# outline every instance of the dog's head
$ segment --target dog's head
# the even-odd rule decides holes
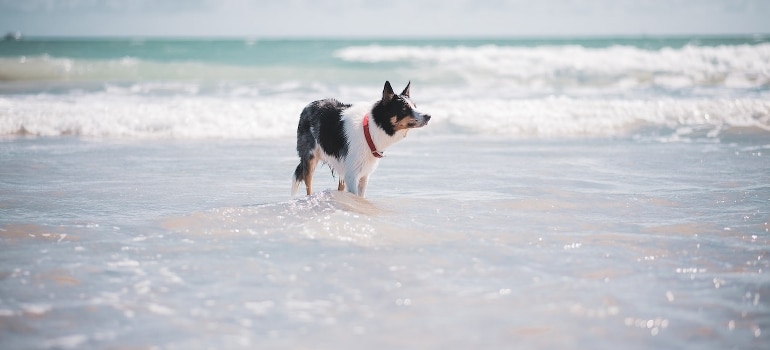
[[[372,111],[372,119],[389,135],[393,136],[397,131],[418,128],[425,126],[431,118],[431,116],[417,111],[416,105],[411,101],[410,94],[410,84],[409,82],[401,94],[396,95],[389,82],[387,80],[384,87],[382,99],[376,103]]]

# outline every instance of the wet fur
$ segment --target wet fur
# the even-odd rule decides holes
[[[300,160],[293,177],[292,196],[297,193],[300,183],[305,182],[307,196],[312,194],[312,178],[319,161],[328,164],[334,173],[339,176],[338,190],[342,191],[346,189],[351,193],[363,196],[368,182],[368,177],[377,167],[379,159],[373,156],[365,139],[363,131],[363,117],[369,115],[369,128],[372,139],[379,152],[405,137],[410,129],[425,126],[430,119],[430,115],[419,113],[410,98],[410,83],[399,96],[395,94],[389,82],[385,82],[382,98],[373,104],[346,104],[334,99],[328,99],[311,102],[301,111],[297,132],[297,150]]]

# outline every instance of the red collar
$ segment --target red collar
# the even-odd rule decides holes
[[[363,129],[365,138],[373,156],[377,158],[382,158],[383,156],[382,152],[377,151],[376,147],[372,139],[369,129],[368,124],[369,126],[369,116],[370,115],[366,114],[363,119]]]

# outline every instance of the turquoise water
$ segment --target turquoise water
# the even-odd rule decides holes
[[[281,64],[331,64],[337,61],[332,58],[334,51],[350,46],[370,45],[403,46],[475,47],[489,45],[513,47],[564,46],[578,46],[597,49],[615,46],[625,46],[648,50],[659,50],[663,48],[679,49],[686,46],[719,46],[756,45],[770,42],[770,36],[698,37],[644,37],[548,38],[494,39],[309,39],[194,39],[145,39],[141,38],[107,39],[88,38],[78,39],[56,39],[34,38],[21,41],[7,41],[0,44],[0,57],[36,56],[45,55],[78,59],[117,59],[125,57],[165,62],[176,61],[194,61],[246,65]]]
[[[762,37],[434,40],[356,40],[38,39],[0,43],[0,348],[221,348],[452,349],[483,348],[646,349],[650,348],[763,349],[770,333],[770,234],[770,41]],[[411,80],[413,101],[433,119],[389,150],[370,180],[365,200],[335,191],[336,181],[325,166],[316,172],[314,196],[289,197],[292,172],[297,163],[294,140],[299,112],[309,101],[332,96],[346,102],[377,100],[387,79],[398,89]]]

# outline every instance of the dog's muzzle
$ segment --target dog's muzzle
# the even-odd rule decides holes
[[[431,116],[427,114],[418,114],[415,119],[418,121],[414,127],[422,127],[426,125],[428,125],[427,124],[431,118]]]

